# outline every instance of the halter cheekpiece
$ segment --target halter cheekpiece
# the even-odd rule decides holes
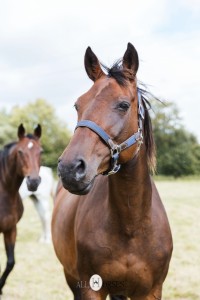
[[[143,142],[143,132],[142,134],[144,115],[144,108],[142,102],[142,98],[141,93],[142,92],[138,91],[138,131],[122,143],[119,145],[114,143],[108,134],[99,126],[94,122],[89,120],[83,120],[77,123],[75,130],[79,127],[86,127],[90,129],[100,136],[103,141],[107,144],[110,149],[111,154],[110,169],[103,173],[103,175],[108,175],[115,174],[119,170],[121,165],[119,164],[118,163],[120,152],[128,148],[138,142],[138,145],[137,154],[140,149],[140,147]]]

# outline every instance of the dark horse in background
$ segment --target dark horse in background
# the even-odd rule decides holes
[[[78,122],[74,135],[59,160],[58,167],[58,172],[61,178],[57,191],[52,223],[52,234],[55,251],[64,268],[66,279],[73,293],[76,300],[104,300],[108,294],[113,299],[152,300],[159,300],[162,296],[162,286],[167,274],[172,251],[172,237],[166,213],[149,171],[155,164],[155,150],[149,113],[147,108],[148,96],[146,92],[137,86],[136,74],[139,66],[138,53],[130,42],[121,62],[116,63],[110,68],[106,68],[106,75],[102,70],[96,55],[88,48],[85,55],[85,66],[87,74],[94,83],[90,90],[77,99],[75,106],[78,114]],[[103,279],[102,287],[97,289],[90,283],[90,279],[95,273]],[[81,281],[88,287],[81,288]],[[98,283],[100,278],[96,277],[94,284]]]
[[[40,182],[39,172],[40,166],[41,145],[39,140],[41,135],[41,126],[39,125],[36,127],[33,134],[25,135],[25,130],[22,124],[18,128],[18,142],[14,142],[7,145],[0,152],[0,232],[3,233],[6,253],[7,257],[7,264],[5,270],[0,278],[0,293],[2,293],[2,289],[10,272],[13,268],[15,263],[14,252],[17,230],[16,225],[22,216],[23,212],[23,205],[18,191],[25,176],[26,178],[27,186],[30,191],[36,191]]]

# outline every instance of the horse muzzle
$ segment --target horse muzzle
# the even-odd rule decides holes
[[[37,177],[27,176],[26,181],[28,190],[33,192],[37,190],[38,187],[41,182],[41,177],[39,176]]]
[[[59,159],[58,164],[58,175],[61,179],[64,188],[66,189],[71,193],[79,195],[84,195],[88,193],[90,191],[94,181],[94,177],[92,180],[87,179],[87,167],[86,163],[84,159],[76,158],[74,161],[67,164],[63,162],[62,163],[62,159]]]

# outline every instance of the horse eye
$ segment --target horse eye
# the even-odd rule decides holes
[[[23,156],[23,150],[21,149],[19,149],[18,152],[20,156]]]
[[[131,104],[125,101],[122,102],[120,102],[117,106],[117,108],[121,111],[125,112],[129,109],[130,105]]]
[[[78,110],[78,106],[75,102],[74,106],[76,110],[77,112]]]

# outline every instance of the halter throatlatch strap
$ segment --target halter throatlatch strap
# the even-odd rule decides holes
[[[138,148],[136,154],[140,149],[140,147],[143,141],[143,134],[142,134],[144,115],[144,108],[142,102],[142,97],[140,92],[138,90],[138,131],[122,143],[119,145],[114,143],[108,134],[99,126],[94,122],[90,120],[83,120],[77,123],[75,130],[79,127],[86,127],[90,129],[96,133],[108,146],[110,149],[111,153],[111,157],[110,166],[109,170],[103,173],[103,175],[108,175],[115,174],[120,168],[120,164],[118,164],[118,160],[119,158],[120,152],[128,148],[138,142]]]

